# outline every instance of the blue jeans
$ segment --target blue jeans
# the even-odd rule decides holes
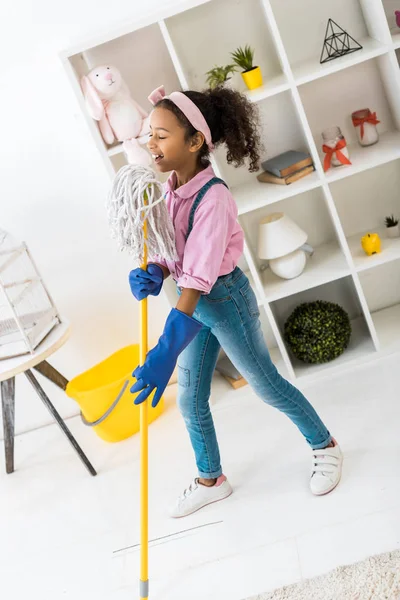
[[[199,476],[203,478],[218,478],[222,473],[219,449],[209,403],[212,378],[221,346],[233,364],[261,399],[266,403],[285,413],[298,428],[313,449],[319,449],[328,446],[332,437],[312,406],[300,392],[280,375],[271,360],[262,332],[257,301],[248,279],[240,269],[236,268],[233,272],[225,276],[220,277],[208,295],[202,295],[193,316],[204,325],[201,331],[179,356],[178,363],[178,405],[184,419],[195,455]]]

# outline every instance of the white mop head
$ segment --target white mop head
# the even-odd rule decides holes
[[[173,225],[164,201],[162,186],[152,169],[138,165],[127,165],[120,169],[114,179],[107,203],[108,214],[112,237],[116,239],[121,250],[127,250],[138,264],[143,262],[145,242],[143,228],[143,222],[147,220],[147,238],[146,242],[149,260],[153,260],[157,255],[168,260],[177,260]]]

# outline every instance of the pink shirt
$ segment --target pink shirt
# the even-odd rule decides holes
[[[190,211],[197,194],[204,185],[216,175],[210,165],[184,185],[176,189],[176,175],[174,171],[166,183],[166,203],[174,225],[176,246],[178,258],[176,262],[167,260],[157,257],[156,261],[167,267],[179,287],[196,289],[206,294],[210,292],[218,277],[229,273],[234,270],[243,251],[244,233],[237,220],[237,207],[231,192],[222,184],[215,184],[207,192],[201,201],[195,213],[192,231],[186,243]]]

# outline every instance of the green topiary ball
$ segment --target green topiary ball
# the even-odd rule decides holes
[[[314,364],[330,362],[340,356],[348,346],[351,335],[351,326],[349,316],[339,305],[323,301],[300,304],[293,312],[285,324],[284,331],[285,338],[293,353],[298,359],[306,363]]]

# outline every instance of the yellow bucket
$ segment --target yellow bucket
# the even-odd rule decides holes
[[[108,442],[117,442],[125,439],[140,431],[140,407],[134,404],[134,398],[139,394],[131,394],[130,388],[136,380],[132,377],[132,372],[139,363],[139,345],[131,345],[121,349],[106,359],[70,381],[67,386],[66,391],[67,395],[77,401],[80,407],[83,421],[86,425],[91,426],[102,439]],[[149,424],[153,421],[163,412],[164,406],[163,397],[155,408],[149,407]],[[154,393],[149,398],[150,405]]]

